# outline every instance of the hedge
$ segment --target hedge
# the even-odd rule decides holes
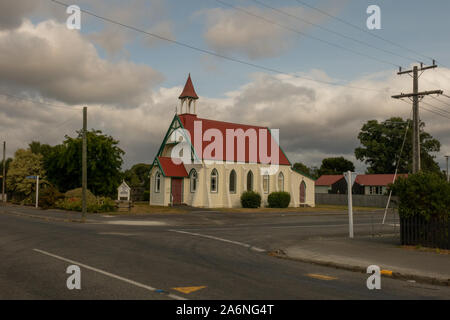
[[[260,194],[253,191],[246,191],[242,193],[240,200],[241,200],[241,204],[243,208],[256,208],[260,207],[261,203],[261,198]]]
[[[271,192],[268,197],[268,201],[269,207],[274,208],[287,208],[289,205],[291,198],[289,193],[287,192]]]
[[[441,176],[435,173],[420,172],[420,173],[410,175],[406,178],[399,177],[391,187],[393,194],[399,196],[399,203],[398,210],[401,218],[408,218],[416,216],[421,216],[428,220],[432,217],[437,217],[448,218],[450,215],[450,184]]]

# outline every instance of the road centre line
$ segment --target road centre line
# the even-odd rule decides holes
[[[175,230],[171,229],[170,232],[174,232],[191,235],[206,238],[224,242],[233,244],[248,248],[254,251],[259,252],[265,252],[266,250],[244,243],[236,241],[234,241],[226,239],[213,236],[196,233],[193,233],[185,231],[179,230]]]
[[[107,276],[115,279],[120,280],[138,287],[148,290],[155,293],[158,289],[123,277],[92,267],[82,263],[72,260],[38,249],[33,249],[33,251],[52,257],[56,259],[64,261],[84,268]],[[166,296],[176,300],[187,300],[187,299],[173,294],[169,294]]]

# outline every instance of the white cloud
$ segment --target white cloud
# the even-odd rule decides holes
[[[103,103],[115,105],[122,108],[128,108],[136,106],[139,101],[148,96],[149,89],[162,80],[162,75],[146,65],[140,65],[127,61],[112,63],[104,59],[100,58],[94,46],[78,32],[68,29],[62,24],[49,20],[35,26],[31,22],[27,21],[18,29],[0,32],[0,84],[20,87],[37,92],[46,97],[72,104],[91,103]]]

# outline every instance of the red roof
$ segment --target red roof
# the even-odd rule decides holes
[[[389,184],[394,182],[394,174],[367,174],[363,175],[358,175],[356,178],[355,182],[361,185],[366,186],[386,186]],[[397,174],[397,179],[400,175],[402,177],[406,177],[409,175],[405,174]]]
[[[266,151],[262,150],[262,155],[266,155],[270,158],[272,144],[274,144],[278,150],[278,159],[272,160],[271,158],[271,164],[290,165],[290,162],[284,154],[279,146],[272,136],[269,130],[265,127],[240,124],[219,121],[199,118],[195,115],[191,114],[178,115],[184,128],[189,131],[191,138],[191,142],[195,148],[198,156],[202,155],[201,158],[206,160],[227,161],[252,162],[263,163],[270,162],[260,158],[259,146],[260,134],[259,136],[260,129],[265,131],[267,134],[267,142],[265,143]],[[234,138],[234,158],[230,155],[227,156],[226,151],[226,146],[227,142],[226,133],[227,128],[228,129],[234,130],[241,129],[245,132],[249,129],[253,129],[256,131],[257,143],[251,146],[256,152],[256,159],[250,158],[249,153],[250,146],[246,137],[245,142],[245,154],[244,158],[238,158],[237,145],[237,137]],[[202,145],[202,150],[196,150],[199,148],[195,144],[196,135],[194,131],[194,121],[200,121],[202,126],[201,136],[203,137],[204,132],[209,129],[217,129],[221,132],[223,139],[223,150],[221,156],[218,151],[217,154],[212,154],[212,158],[206,158],[204,155],[205,148],[213,142],[203,140]]]
[[[343,178],[345,177],[342,175],[322,175],[315,181],[315,185],[318,186],[328,186],[332,185]]]
[[[190,73],[189,75],[184,88],[180,96],[179,95],[179,99],[188,98],[198,99],[198,97],[195,91],[193,84],[191,80]]]
[[[175,164],[172,160],[172,158],[166,157],[158,157],[158,160],[165,176],[170,177],[188,177],[188,174],[183,164],[182,163],[178,164]]]

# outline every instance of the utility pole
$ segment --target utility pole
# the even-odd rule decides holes
[[[86,195],[87,189],[87,135],[87,107],[83,107],[83,121],[82,144],[82,220],[84,221],[86,217],[87,205]]]
[[[413,154],[413,165],[412,172],[415,173],[419,172],[421,170],[420,159],[420,128],[419,105],[419,99],[420,99],[427,95],[436,94],[441,94],[444,92],[442,90],[438,90],[419,92],[419,85],[418,80],[420,76],[419,71],[423,72],[423,71],[438,67],[433,59],[433,65],[431,66],[424,67],[422,62],[419,70],[418,66],[414,66],[412,70],[402,71],[401,67],[399,70],[398,75],[408,74],[412,73],[413,81],[413,93],[396,95],[391,97],[395,99],[410,98],[412,97],[413,103],[413,132],[412,136]]]
[[[445,156],[446,160],[446,168],[447,182],[450,182],[449,175],[449,156],[447,156],[449,155]]]
[[[6,170],[6,162],[5,158],[6,146],[6,141],[4,141],[3,144],[3,160],[2,165],[3,163],[2,183],[2,201],[4,205],[6,203],[5,194],[5,188]]]

